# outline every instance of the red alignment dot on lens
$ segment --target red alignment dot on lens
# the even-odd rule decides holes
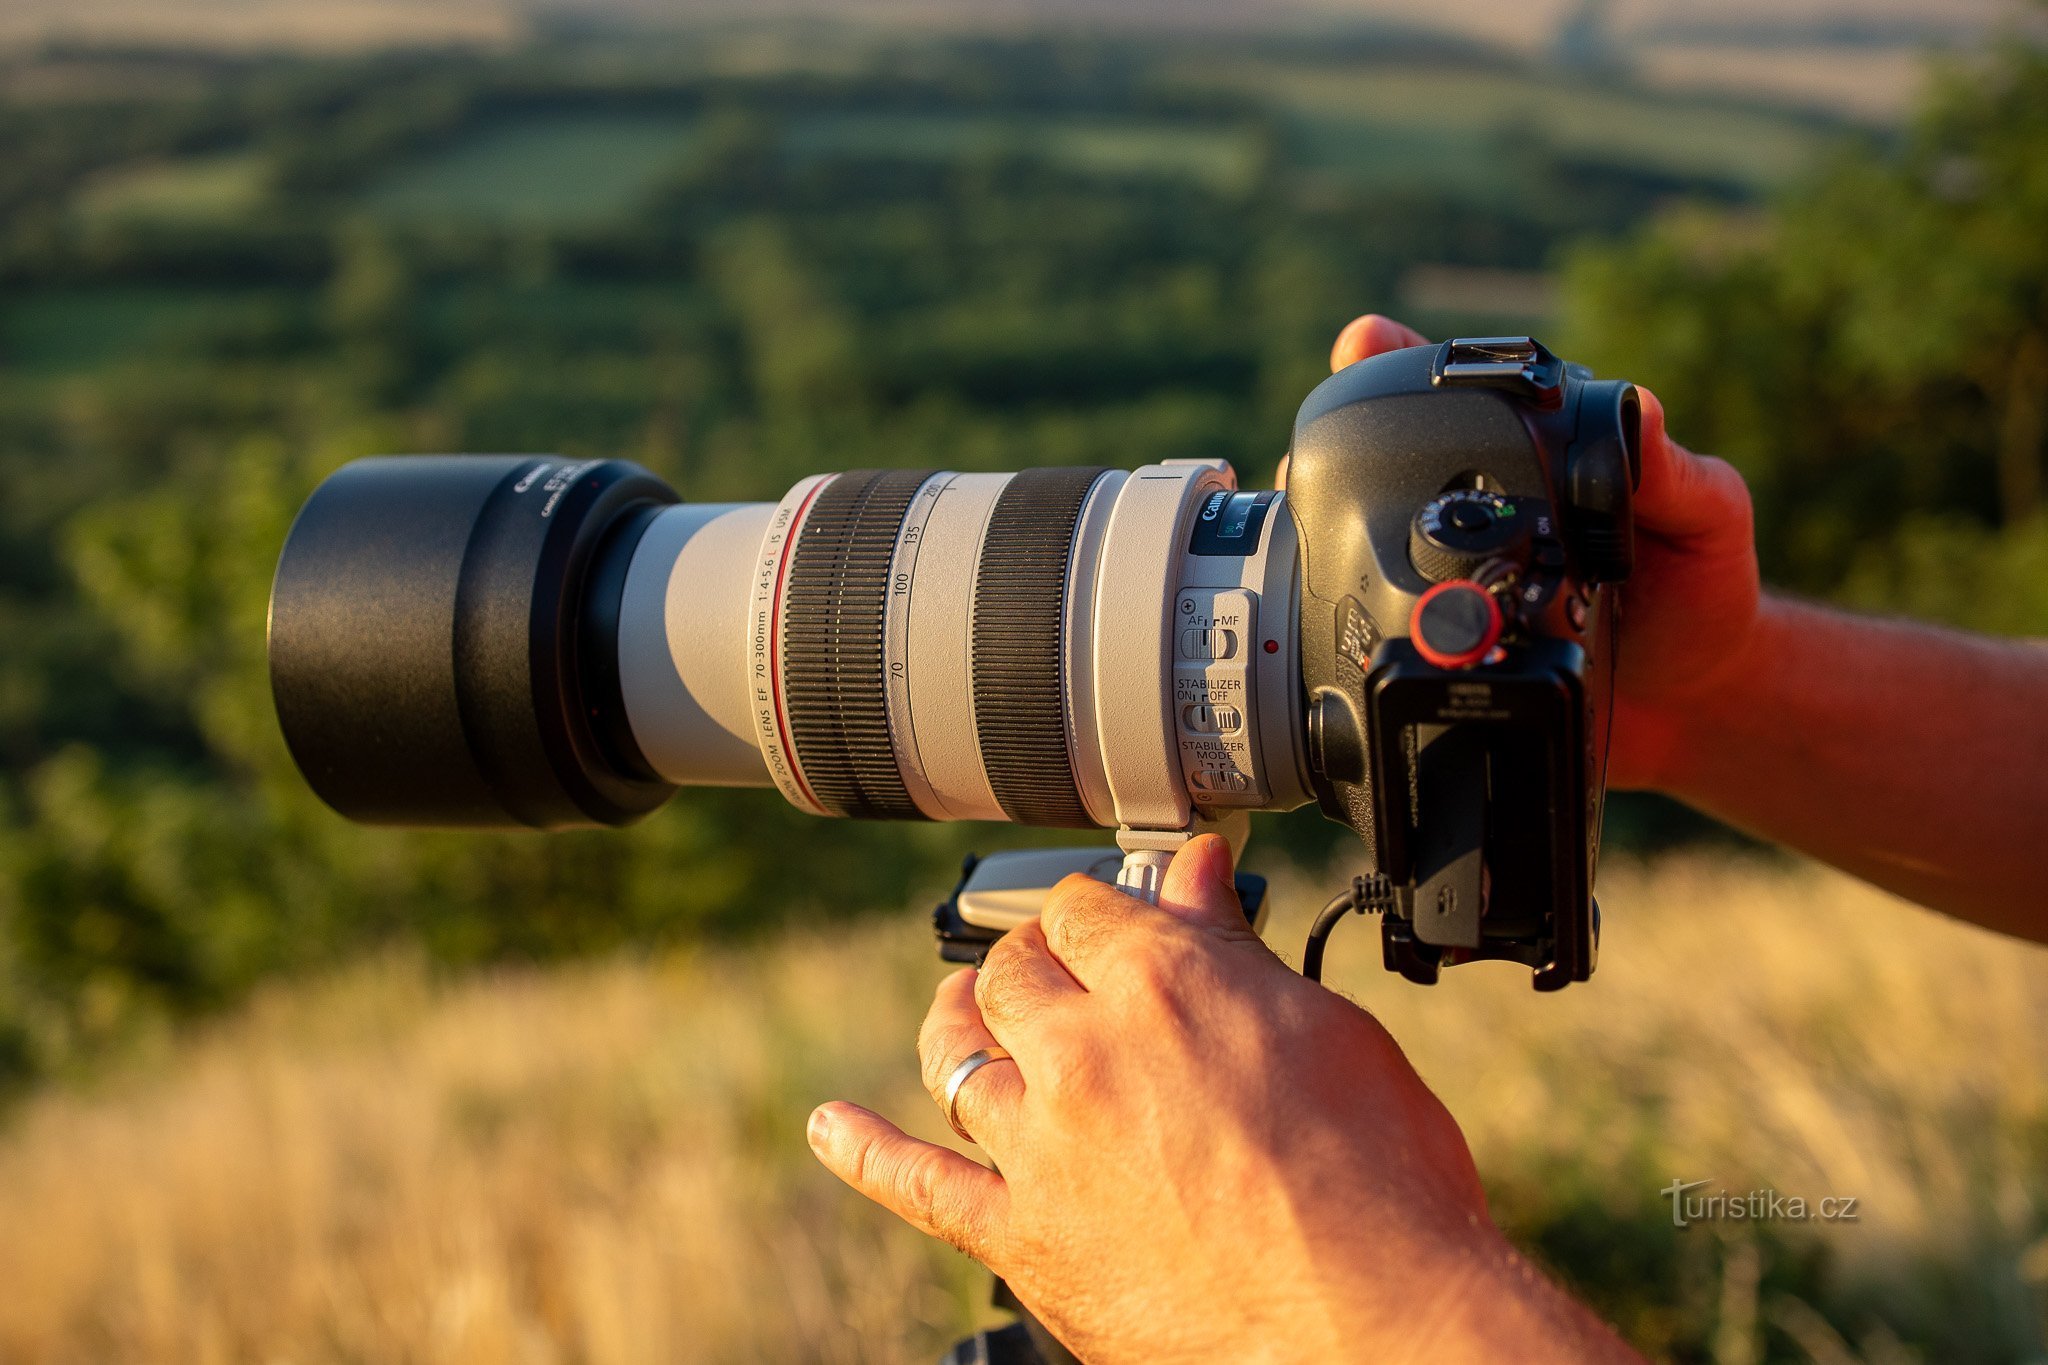
[[[1274,639],[1267,639],[1264,643],[1263,647],[1265,652],[1269,654],[1277,653],[1279,649],[1279,642]]]

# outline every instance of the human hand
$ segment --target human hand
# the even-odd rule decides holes
[[[1483,1193],[1461,1132],[1382,1027],[1361,1008],[1289,970],[1247,927],[1232,887],[1228,844],[1211,835],[1190,842],[1169,867],[1158,908],[1083,877],[1070,877],[1050,895],[1043,913],[996,944],[980,972],[960,971],[942,982],[919,1041],[924,1078],[937,1101],[959,1060],[997,1042],[1015,1058],[983,1065],[960,1089],[958,1115],[1001,1172],[908,1136],[877,1114],[837,1101],[814,1112],[809,1139],[822,1162],[866,1196],[990,1266],[1073,1352],[1096,1365],[1141,1361],[1631,1359],[1612,1337],[1516,1256],[1487,1217]]]
[[[1699,701],[1713,692],[1735,666],[1759,619],[1760,588],[1749,493],[1739,473],[1723,460],[1691,453],[1668,437],[1662,405],[1648,389],[1639,389],[1642,400],[1642,476],[1635,495],[1636,555],[1634,570],[1624,585],[1609,782],[1612,786],[1671,789],[1692,744]],[[1346,325],[1332,348],[1332,372],[1384,351],[1429,343],[1419,332],[1379,315],[1367,314]]]

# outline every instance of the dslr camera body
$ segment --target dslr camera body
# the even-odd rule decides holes
[[[809,477],[772,503],[691,504],[632,463],[509,456],[380,457],[346,465],[315,490],[286,539],[272,594],[268,643],[274,696],[288,747],[314,791],[344,816],[381,824],[554,827],[628,824],[687,785],[774,785],[796,807],[823,816],[989,820],[1116,831],[1117,848],[1003,853],[975,862],[937,918],[944,952],[967,958],[1030,914],[1059,875],[1085,870],[1149,896],[1178,845],[1211,830],[1242,846],[1249,813],[1315,803],[1362,837],[1372,866],[1325,914],[1309,956],[1346,911],[1380,911],[1386,966],[1425,984],[1445,965],[1496,958],[1526,964],[1540,990],[1588,978],[1595,963],[1597,858],[1620,584],[1632,564],[1631,494],[1639,475],[1639,401],[1631,384],[1596,379],[1526,337],[1464,339],[1387,353],[1345,368],[1310,393],[1295,422],[1285,490],[1243,491],[1222,461],[1170,461],[1134,470],[1047,467],[1010,474],[881,469]],[[1253,920],[1262,888],[1244,879]]]

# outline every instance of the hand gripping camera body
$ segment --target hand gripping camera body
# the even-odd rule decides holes
[[[274,695],[288,746],[314,790],[344,816],[381,823],[553,828],[639,819],[683,785],[770,785],[816,815],[993,820],[1117,831],[1118,849],[992,855],[974,866],[939,916],[947,951],[968,956],[1029,914],[1058,875],[1086,869],[1149,895],[1174,847],[1209,829],[1243,843],[1247,812],[1317,803],[1363,837],[1373,865],[1325,915],[1380,910],[1387,966],[1425,983],[1444,965],[1490,957],[1525,963],[1546,990],[1590,975],[1597,933],[1591,891],[1601,811],[1618,582],[1629,573],[1639,425],[1635,390],[1564,364],[1530,338],[1480,338],[1393,352],[1347,367],[1309,395],[1295,424],[1285,491],[1243,491],[1221,461],[1171,461],[1138,469],[1040,468],[1015,474],[881,469],[809,477],[772,503],[692,504],[631,463],[506,456],[385,457],[350,463],[315,490],[286,540],[271,599],[270,656]]]

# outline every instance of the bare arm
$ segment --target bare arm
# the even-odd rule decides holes
[[[1917,902],[2007,933],[2048,942],[2048,646],[1983,638],[1927,626],[1863,618],[1796,601],[1767,596],[1738,655],[1697,700],[1672,749],[1663,783],[1673,794],[1725,821],[1805,852]]]

